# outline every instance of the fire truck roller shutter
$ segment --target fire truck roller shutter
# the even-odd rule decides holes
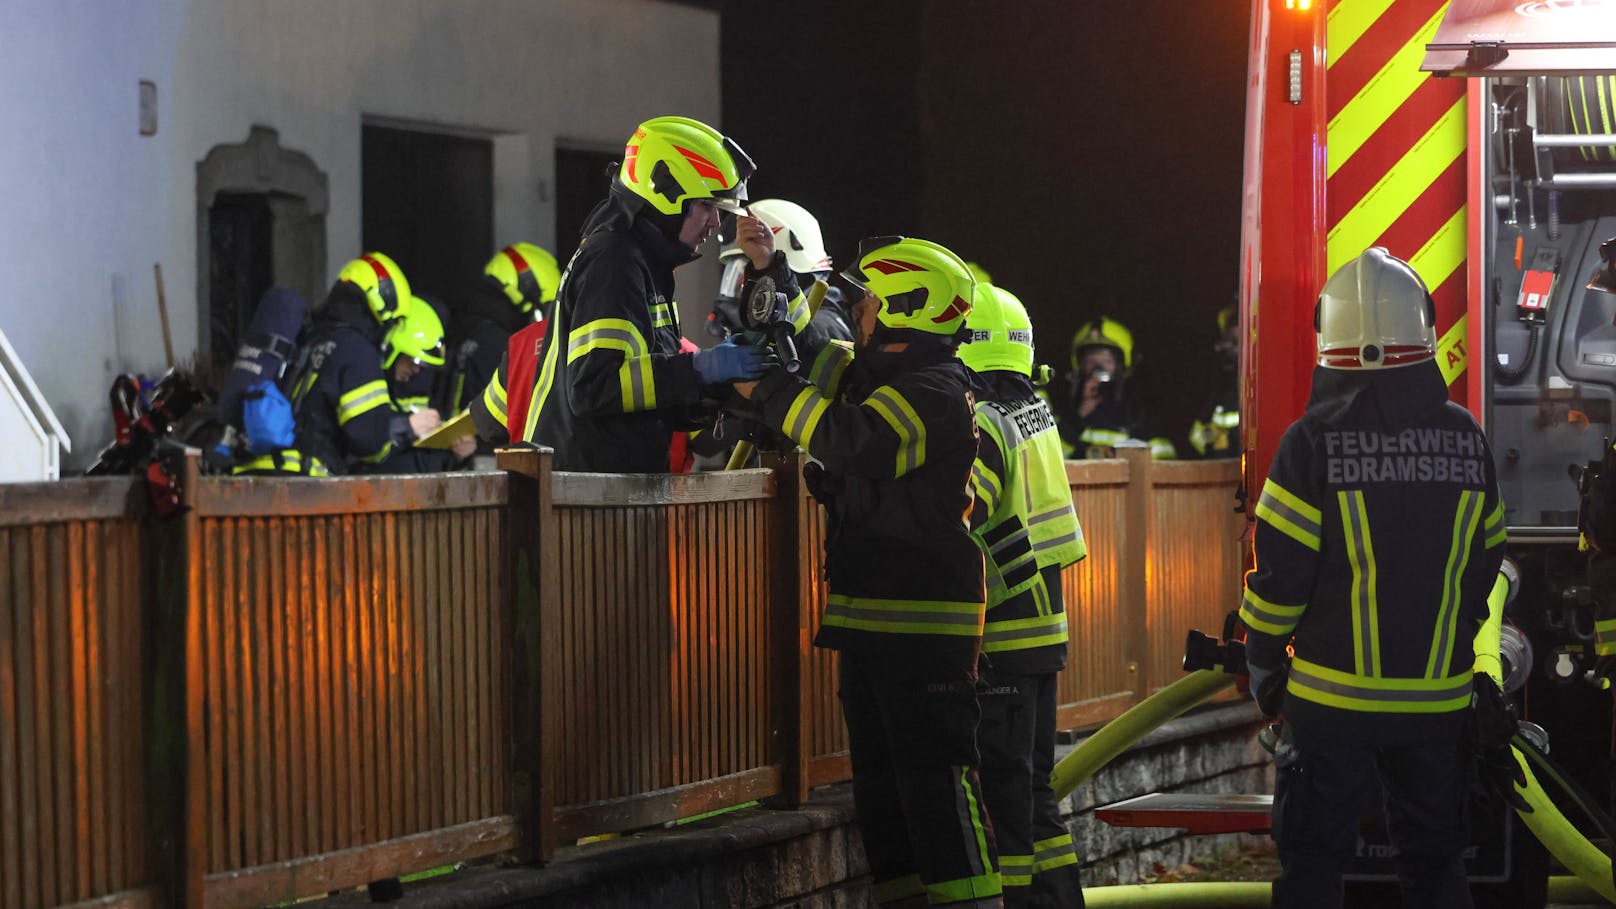
[[[1545,101],[1542,113],[1544,132],[1565,135],[1602,135],[1616,133],[1616,75],[1587,75],[1545,76]],[[1616,146],[1581,146],[1552,149],[1556,169],[1576,170],[1589,165],[1607,165],[1616,161]]]

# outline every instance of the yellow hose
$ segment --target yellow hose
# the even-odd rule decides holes
[[[1270,906],[1271,882],[1176,882],[1172,883],[1121,885],[1083,888],[1084,905],[1090,909],[1107,909],[1111,907],[1150,907],[1163,909],[1243,909],[1247,907],[1266,907]]]
[[[1522,821],[1558,861],[1580,880],[1608,902],[1616,903],[1616,887],[1612,883],[1612,859],[1595,846],[1570,823],[1548,797],[1536,779],[1529,764],[1517,748],[1513,754],[1524,770],[1528,782],[1520,790],[1525,800],[1534,809],[1529,813],[1517,812]]]
[[[1213,696],[1234,682],[1235,677],[1221,670],[1201,670],[1192,673],[1157,692],[1106,724],[1058,762],[1052,770],[1050,782],[1056,798],[1063,799],[1079,785],[1153,729]]]

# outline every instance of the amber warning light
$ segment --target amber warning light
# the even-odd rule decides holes
[[[1305,11],[1310,10],[1312,4],[1312,0],[1285,0],[1285,8],[1289,10],[1301,10]]]

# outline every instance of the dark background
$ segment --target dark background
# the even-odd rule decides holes
[[[1068,0],[774,3],[728,0],[722,4],[723,128],[758,162],[751,198],[786,197],[816,214],[839,269],[863,236],[902,233],[939,242],[990,271],[994,282],[1019,295],[1033,316],[1040,360],[1066,372],[1071,334],[1085,321],[1105,313],[1129,325],[1136,337],[1133,394],[1146,402],[1184,453],[1184,433],[1209,394],[1216,311],[1233,300],[1237,285],[1249,4],[1231,0]]]

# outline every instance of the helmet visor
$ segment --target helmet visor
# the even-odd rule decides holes
[[[849,266],[841,274],[844,279],[863,293],[868,294],[869,277],[862,271],[861,264],[869,254],[879,249],[896,244],[906,238],[900,235],[891,235],[866,238],[860,242],[857,253]]]
[[[725,260],[718,293],[720,297],[738,299],[745,282],[747,260],[742,256],[736,255]]]

